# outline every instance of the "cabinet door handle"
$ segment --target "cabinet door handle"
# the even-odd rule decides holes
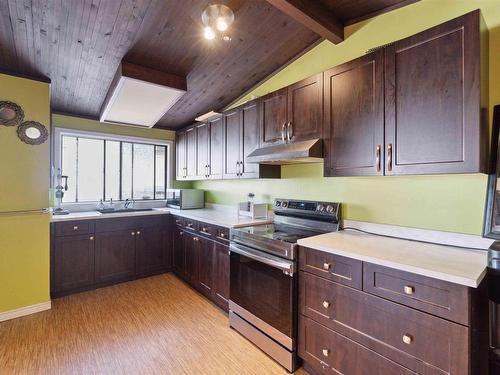
[[[322,304],[325,309],[330,307],[330,302],[325,300]]]
[[[136,234],[139,235],[142,233],[139,231],[137,231]]]
[[[75,231],[79,229],[79,227],[78,226],[74,226],[73,229],[74,231],[75,229]]]
[[[286,143],[285,131],[286,129],[286,123],[287,122],[283,123],[281,131],[281,136],[283,144],[284,143]]]
[[[377,172],[380,172],[381,170],[381,146],[379,145],[377,145],[376,150],[376,168]]]
[[[91,241],[95,240],[94,239],[94,236],[90,236],[89,239]]]
[[[330,350],[328,349],[324,349],[323,348],[322,353],[324,357],[328,357],[330,352]]]
[[[242,176],[243,172],[243,161],[240,161],[239,175]]]
[[[131,236],[135,236],[135,232],[131,232]]]
[[[287,141],[290,142],[292,137],[293,137],[293,126],[291,122],[288,122],[287,127],[286,133],[287,135]]]
[[[392,144],[388,144],[387,149],[387,167],[388,171],[392,171],[392,162],[393,156],[392,158],[393,149]]]
[[[180,231],[182,232],[179,232],[180,237],[181,236],[184,235],[184,232]]]
[[[330,263],[326,263],[326,261],[323,265],[323,269],[326,270],[330,270],[331,266],[331,265]]]
[[[413,286],[406,285],[404,288],[404,293],[408,295],[412,295],[414,293],[415,289]]]
[[[403,334],[403,342],[408,345],[410,345],[412,343],[413,339],[414,338],[410,335],[409,334],[405,334],[404,336]]]
[[[197,237],[193,237],[193,240],[197,242],[198,240],[199,242],[199,238]]]

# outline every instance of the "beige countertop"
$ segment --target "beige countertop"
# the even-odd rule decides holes
[[[253,219],[246,217],[238,216],[236,209],[226,208],[222,209],[218,208],[210,208],[186,210],[179,210],[165,207],[163,208],[154,208],[149,211],[144,211],[117,213],[109,213],[103,214],[97,211],[73,212],[67,215],[61,215],[51,216],[51,222],[57,222],[79,220],[84,220],[101,219],[122,217],[143,216],[151,215],[172,214],[212,224],[229,228],[236,227],[240,227],[263,224],[270,223],[272,219]]]
[[[483,250],[466,249],[387,237],[372,235],[349,230],[320,235],[299,240],[298,244],[302,246],[363,261],[438,279],[470,287],[477,287],[485,276],[487,267],[487,252]]]
[[[233,228],[272,223],[272,218],[264,219],[254,219],[242,216],[238,216],[236,207],[233,209],[227,208],[221,209],[211,208],[184,210],[169,209],[170,213],[183,217],[211,224],[229,228]]]

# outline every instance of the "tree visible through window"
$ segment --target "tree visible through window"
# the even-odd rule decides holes
[[[61,158],[62,174],[68,176],[68,190],[64,196],[63,201],[67,203],[80,202],[87,202],[129,199],[142,200],[165,199],[166,188],[167,146],[160,145],[81,137],[62,135]]]

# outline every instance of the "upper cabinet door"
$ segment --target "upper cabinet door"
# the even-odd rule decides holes
[[[196,179],[204,179],[208,178],[209,172],[208,168],[209,160],[208,162],[209,154],[209,145],[210,123],[200,123],[195,126],[197,134],[196,135]]]
[[[287,120],[287,116],[288,88],[285,88],[266,95],[260,98],[261,114],[261,140],[262,146],[266,146],[284,142]]]
[[[481,124],[481,77],[481,42],[480,32],[482,19],[478,10],[397,42],[385,50],[386,64],[386,174],[416,174],[482,172],[485,166],[484,159],[487,147],[481,145],[486,139],[486,124]]]
[[[186,171],[185,176],[189,179],[196,179],[197,173],[197,138],[196,127],[192,127],[186,130]]]
[[[240,158],[241,164],[241,168],[240,177],[245,178],[259,178],[259,165],[255,163],[247,163],[246,158],[249,154],[259,147],[260,130],[259,127],[259,105],[258,101],[252,101],[240,107],[241,115],[241,154]]]
[[[223,120],[221,116],[215,119],[214,119],[209,122],[210,127],[209,128],[209,141],[208,174],[210,179],[222,179],[223,173],[223,133]]]
[[[185,131],[181,131],[176,133],[176,179],[181,180],[185,178],[186,170],[186,141],[187,139]]]
[[[296,141],[313,139],[318,138],[322,138],[323,99],[323,74],[321,73],[296,83],[288,87],[288,121],[286,131],[286,135],[287,141]]]
[[[226,112],[223,117],[224,125],[224,167],[223,178],[238,178],[240,171],[240,111],[237,109]]]
[[[383,175],[384,110],[384,64],[383,51],[380,50],[334,68],[324,73],[324,117],[325,121],[324,132],[324,176],[334,176]]]

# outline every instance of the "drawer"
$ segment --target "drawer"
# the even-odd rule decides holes
[[[364,265],[363,290],[369,293],[430,313],[468,326],[470,322],[469,311],[468,307],[470,303],[470,290],[466,287],[427,277],[393,269],[376,265],[365,263]]]
[[[469,339],[469,328],[383,299],[304,272],[299,271],[299,309],[301,314],[365,346],[413,371],[428,374],[436,374],[449,373],[455,375],[468,373],[469,363],[468,353],[470,348]]]
[[[199,223],[197,221],[190,219],[185,218],[184,221],[184,225],[187,229],[191,229],[192,230],[197,231],[199,227]]]
[[[217,234],[217,229],[215,226],[201,222],[199,222],[198,229],[200,233],[201,234],[207,237],[215,237]]]
[[[77,221],[59,222],[55,223],[55,236],[65,236],[82,235],[89,234],[94,232],[94,220],[83,220],[81,221]]]
[[[229,228],[221,227],[215,227],[215,235],[216,239],[222,242],[228,242],[229,240],[230,230]]]
[[[305,271],[354,288],[361,289],[362,287],[362,262],[357,260],[303,247],[300,247],[299,254],[299,266],[301,270]]]
[[[299,339],[298,354],[304,361],[320,374],[334,374],[363,375],[367,374],[374,375],[408,375],[417,373],[409,370],[367,348],[321,325],[306,317],[301,316],[299,319]]]
[[[185,219],[183,217],[175,216],[174,217],[174,221],[173,221],[175,225],[181,226],[185,226]]]

